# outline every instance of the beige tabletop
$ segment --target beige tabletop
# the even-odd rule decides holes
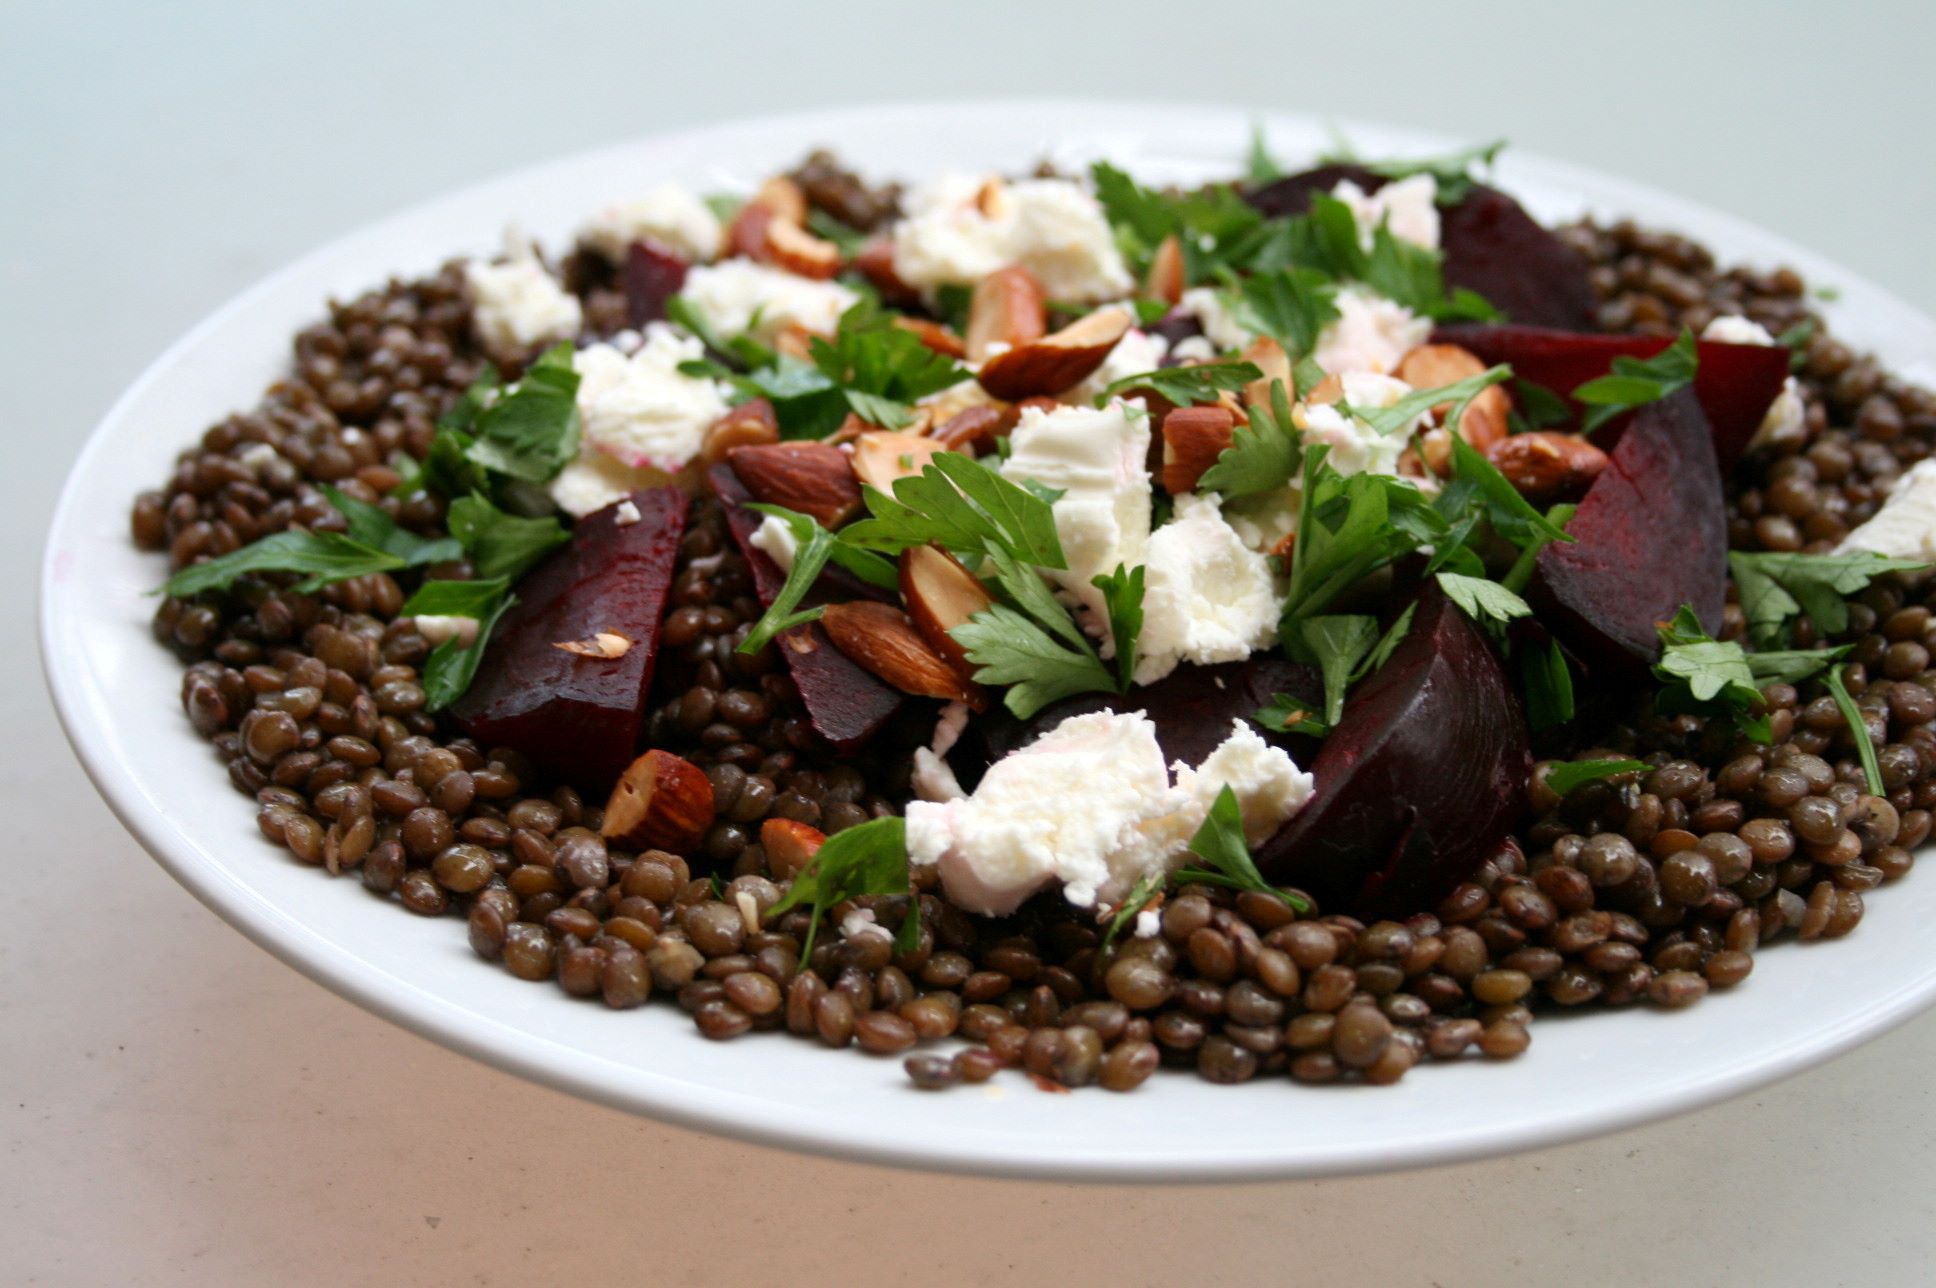
[[[1708,1111],[1585,1144],[1437,1171],[1340,1181],[1187,1188],[1084,1187],[906,1174],[779,1153],[662,1127],[525,1083],[416,1038],[325,992],[248,944],[172,883],[116,825],[66,751],[40,683],[28,606],[54,493],[89,426],[162,345],[250,280],[321,240],[438,190],[570,149],[710,119],[856,100],[1014,93],[1167,97],[1326,112],[1493,137],[1676,190],[1767,224],[1936,309],[1933,11],[1928,4],[1561,5],[880,3],[649,5],[0,4],[0,409],[0,586],[14,610],[0,615],[0,865],[9,899],[0,940],[0,1284],[1289,1284],[1921,1284],[1936,1252],[1935,1016],[1807,1074]]]

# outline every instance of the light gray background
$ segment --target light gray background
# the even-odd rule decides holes
[[[918,1176],[789,1156],[663,1128],[519,1082],[388,1026],[288,971],[222,925],[154,867],[99,803],[62,744],[37,675],[29,612],[39,547],[59,481],[94,419],[165,343],[252,279],[326,238],[443,189],[570,149],[698,121],[859,100],[1026,92],[1212,100],[1379,119],[1492,138],[1647,181],[1754,218],[1936,309],[1933,8],[1927,4],[1495,4],[929,3],[501,5],[137,3],[44,5],[0,2],[0,579],[0,758],[7,906],[0,927],[0,1281],[11,1283],[887,1283],[1914,1284],[1931,1274],[1933,1016],[1765,1093],[1641,1131],[1496,1162],[1367,1180],[1186,1189],[1091,1188]]]

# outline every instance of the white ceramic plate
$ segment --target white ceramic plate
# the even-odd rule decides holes
[[[519,981],[472,956],[461,919],[420,920],[374,898],[354,879],[330,880],[262,841],[244,800],[178,708],[179,663],[147,635],[161,561],[130,546],[125,515],[132,496],[164,478],[174,454],[284,371],[290,338],[332,296],[347,297],[394,274],[423,272],[454,253],[489,251],[512,220],[556,247],[593,206],[671,177],[708,189],[743,187],[824,143],[872,174],[918,177],[943,167],[1025,168],[1045,153],[1073,163],[1106,154],[1148,178],[1192,181],[1236,172],[1254,116],[1241,111],[1053,102],[879,106],[721,126],[606,149],[520,172],[401,214],[312,254],[233,300],[164,353],[115,406],[88,442],[65,488],[46,550],[41,621],[46,672],[65,727],[88,772],[123,822],[179,881],[257,943],[322,983],[401,1024],[490,1063],[622,1108],[755,1141],[899,1164],[1014,1175],[1165,1180],[1325,1175],[1428,1164],[1561,1142],[1687,1110],[1792,1073],[1879,1033],[1936,999],[1936,961],[1921,933],[1936,915],[1936,879],[1922,872],[1872,898],[1861,930],[1848,940],[1767,951],[1745,986],[1676,1015],[1643,1010],[1540,1021],[1530,1053],[1514,1062],[1422,1066],[1392,1089],[1305,1089],[1280,1078],[1227,1089],[1186,1076],[1160,1076],[1135,1094],[1042,1095],[1014,1076],[936,1096],[912,1090],[896,1060],[875,1060],[773,1035],[712,1044],[671,1006],[619,1013]],[[1924,380],[1936,372],[1936,325],[1884,291],[1745,223],[1583,169],[1508,153],[1498,179],[1547,221],[1580,213],[1627,214],[1704,239],[1726,260],[1791,265],[1841,293],[1832,311],[1838,334]],[[1272,148],[1289,163],[1310,160],[1332,136],[1311,118],[1263,117]],[[1456,145],[1444,138],[1348,124],[1345,133],[1367,155],[1423,155]]]

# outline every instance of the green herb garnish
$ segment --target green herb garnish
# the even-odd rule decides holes
[[[1285,487],[1298,472],[1300,436],[1293,425],[1290,397],[1281,381],[1272,381],[1268,408],[1261,406],[1250,408],[1250,424],[1233,428],[1231,447],[1226,448],[1198,481],[1197,490],[1215,490],[1227,499],[1273,492]]]
[[[836,832],[823,843],[803,871],[796,875],[786,895],[765,914],[768,921],[800,905],[811,905],[812,919],[798,959],[803,966],[810,961],[818,925],[835,903],[865,895],[909,895],[909,909],[895,940],[896,951],[910,951],[919,941],[919,915],[910,884],[904,818],[889,815]]]
[[[546,483],[577,455],[580,425],[576,397],[580,379],[573,366],[571,344],[562,343],[545,351],[527,368],[523,376],[475,414],[467,430],[473,439],[466,453],[471,460],[487,468],[532,483]]]
[[[1104,954],[1109,953],[1114,943],[1136,920],[1139,915],[1163,890],[1166,880],[1162,873],[1147,873],[1136,881],[1115,912],[1105,930],[1099,949]]]
[[[1765,553],[1729,552],[1729,562],[1752,641],[1760,647],[1779,643],[1789,620],[1805,614],[1823,638],[1839,634],[1848,627],[1847,597],[1865,589],[1876,576],[1889,572],[1922,570],[1931,567],[1926,561],[1892,558],[1864,551],[1837,554]]]
[[[1273,337],[1293,356],[1312,352],[1324,327],[1341,316],[1335,302],[1337,287],[1333,280],[1316,269],[1288,268],[1256,272],[1240,280],[1236,287],[1238,319],[1250,330]]]
[[[1575,716],[1575,703],[1569,666],[1557,642],[1549,639],[1540,645],[1519,650],[1521,684],[1529,724],[1536,731],[1566,723]]]
[[[1640,359],[1622,355],[1613,358],[1611,374],[1583,383],[1573,391],[1572,397],[1589,408],[1582,426],[1587,434],[1628,411],[1666,398],[1694,381],[1698,367],[1698,347],[1691,330],[1684,328],[1674,343],[1651,358]]]
[[[570,541],[570,532],[553,516],[529,518],[506,513],[480,493],[452,499],[447,510],[447,526],[469,556],[476,576],[481,579],[502,578],[516,580],[554,549]]]
[[[1251,382],[1261,379],[1263,374],[1255,364],[1245,361],[1223,361],[1159,369],[1133,375],[1114,382],[1096,396],[1095,407],[1105,407],[1112,397],[1134,390],[1150,389],[1177,407],[1189,406],[1201,402],[1213,402],[1221,391],[1239,392]]]
[[[1658,709],[1669,714],[1696,714],[1728,718],[1748,737],[1763,744],[1772,740],[1769,718],[1762,710],[1761,683],[1798,683],[1847,655],[1848,647],[1813,650],[1766,651],[1749,654],[1738,643],[1717,641],[1706,635],[1690,605],[1682,605],[1672,620],[1658,628],[1663,647],[1661,659],[1652,669],[1664,685],[1657,700]]]
[[[402,608],[403,615],[430,614],[441,605],[445,615],[472,616],[478,620],[477,634],[468,645],[452,638],[437,645],[421,670],[427,710],[434,713],[446,708],[469,689],[492,634],[505,613],[518,601],[501,578],[488,582],[429,582]],[[496,587],[487,593],[485,587]]]
[[[1548,771],[1545,778],[1546,785],[1562,799],[1587,782],[1644,770],[1648,768],[1645,762],[1632,759],[1596,759],[1590,760],[1564,762],[1553,765]]]
[[[345,519],[348,533],[291,531],[276,533],[224,555],[184,568],[167,579],[159,593],[180,598],[227,587],[246,573],[280,572],[309,574],[291,588],[297,593],[309,593],[335,582],[462,557],[463,547],[452,538],[426,538],[402,529],[379,507],[352,499],[334,487],[323,487],[325,498]]]
[[[1877,796],[1886,796],[1887,792],[1881,776],[1876,752],[1866,719],[1847,688],[1839,668],[1831,666],[1824,677],[1824,684],[1844,719],[1854,742],[1870,794]]]
[[[1275,897],[1302,915],[1314,911],[1309,901],[1294,892],[1271,886],[1258,871],[1250,853],[1244,830],[1241,808],[1233,789],[1227,785],[1222,788],[1190,843],[1190,852],[1208,864],[1208,868],[1186,867],[1173,874],[1176,882],[1210,884],[1238,890],[1261,892]]]

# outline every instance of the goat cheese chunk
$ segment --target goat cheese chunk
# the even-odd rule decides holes
[[[1134,677],[1137,684],[1149,684],[1171,673],[1182,660],[1202,664],[1237,661],[1270,644],[1275,637],[1281,606],[1267,557],[1251,548],[1222,516],[1215,496],[1185,493],[1175,498],[1174,519],[1150,535],[1147,547],[1144,616]]]
[[[740,257],[691,269],[680,294],[713,329],[728,337],[750,334],[767,344],[790,326],[797,325],[817,334],[830,335],[836,331],[840,315],[859,300],[855,292],[838,282],[810,279]]]
[[[594,344],[576,353],[573,364],[581,379],[577,396],[585,444],[635,469],[655,469],[668,474],[678,471],[699,451],[704,432],[730,408],[717,382],[681,374],[679,364],[704,357],[703,344],[659,322],[647,327],[645,343],[629,356],[611,345]]]
[[[1367,252],[1373,247],[1375,230],[1383,223],[1395,238],[1432,250],[1440,248],[1441,225],[1437,202],[1437,182],[1431,174],[1418,174],[1383,186],[1373,193],[1366,193],[1354,180],[1342,179],[1330,194],[1350,207],[1357,225],[1360,243]]]
[[[1766,413],[1750,442],[1750,449],[1777,444],[1798,443],[1806,437],[1806,406],[1797,377],[1790,375]],[[1763,326],[1741,315],[1725,315],[1714,318],[1704,329],[1699,339],[1725,343],[1775,346],[1780,342]]]
[[[1021,264],[1037,278],[1048,298],[1092,303],[1121,298],[1130,292],[1134,282],[1098,201],[1083,185],[1063,179],[1034,179],[1006,185],[999,180],[955,174],[943,176],[910,196],[907,216],[892,230],[894,273],[908,285],[929,295],[943,285],[969,285],[1011,264]]]
[[[1886,501],[1876,514],[1845,537],[1836,552],[1869,551],[1890,557],[1936,561],[1936,458],[1917,464],[1897,479]]]
[[[1238,723],[1232,734],[1199,766],[1166,768],[1154,726],[1144,713],[1102,712],[1069,717],[1027,746],[992,764],[973,793],[951,799],[912,801],[905,811],[910,862],[936,867],[948,900],[969,911],[1006,916],[1032,895],[1059,881],[1068,902],[1081,907],[1117,904],[1142,877],[1166,875],[1184,862],[1190,840],[1224,785],[1238,794],[1247,836],[1261,843],[1311,796],[1311,778],[1287,755]]]
[[[719,252],[723,235],[721,223],[704,201],[684,186],[667,182],[632,200],[613,203],[595,212],[580,230],[578,243],[607,260],[622,263],[632,242],[650,241],[693,262],[711,261]]]
[[[583,323],[581,302],[559,284],[537,257],[529,242],[514,240],[507,258],[499,262],[469,261],[463,270],[472,300],[472,329],[479,342],[496,361],[518,363],[539,347],[575,337]]]
[[[1179,300],[1179,307],[1196,318],[1203,331],[1203,338],[1218,353],[1244,349],[1256,334],[1240,321],[1230,297],[1220,288],[1198,286],[1185,290]]]
[[[1064,492],[1051,508],[1068,569],[1044,571],[1045,577],[1078,605],[1085,625],[1099,635],[1104,633],[1106,617],[1102,592],[1091,584],[1094,577],[1143,562],[1150,535],[1152,488],[1147,462],[1151,439],[1150,419],[1141,401],[1116,399],[1100,410],[1091,407],[1025,408],[1010,438],[1011,454],[999,470],[1011,482],[1030,480]]]
[[[1365,472],[1396,474],[1399,459],[1424,420],[1423,414],[1398,431],[1383,433],[1357,416],[1344,414],[1339,404],[1312,404],[1301,409],[1304,422],[1304,443],[1331,447],[1325,462],[1343,475]],[[1387,409],[1412,391],[1409,385],[1393,377],[1365,372],[1349,372],[1341,376],[1342,403],[1357,410]]]
[[[764,516],[761,523],[751,536],[749,543],[767,555],[782,572],[790,572],[798,549],[798,540],[791,525],[777,516],[768,514]]]
[[[1407,308],[1358,284],[1342,288],[1334,299],[1340,315],[1321,331],[1311,356],[1326,373],[1341,375],[1350,372],[1388,373],[1397,368],[1407,352],[1428,340],[1432,329],[1431,319],[1418,317]]]

